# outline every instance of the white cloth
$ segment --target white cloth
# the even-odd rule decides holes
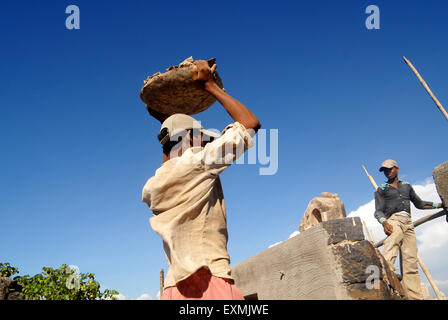
[[[242,124],[235,122],[224,129],[222,136],[202,147],[192,147],[186,150],[181,156],[166,161],[146,183],[142,192],[142,201],[146,202],[154,214],[150,219],[151,227],[162,237],[165,252],[169,267],[165,282],[166,287],[173,286],[177,283],[187,278],[202,267],[208,267],[214,276],[231,279],[230,264],[230,258],[227,251],[227,233],[225,204],[219,174],[228,167],[242,154],[253,145],[252,137]]]
[[[409,213],[405,211],[400,211],[393,214],[400,216],[410,217],[410,213]]]

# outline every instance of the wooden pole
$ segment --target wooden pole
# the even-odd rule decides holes
[[[417,257],[418,261],[420,265],[420,266],[426,275],[436,295],[439,300],[443,300],[443,296],[439,290],[428,270],[422,260],[418,254]]]
[[[427,269],[419,255],[417,253],[417,259],[422,269],[430,283],[439,300],[442,300],[443,298],[428,269]],[[365,167],[363,165],[363,167],[371,182],[375,189],[376,191],[377,189],[377,185],[374,180],[368,173]],[[402,263],[401,248],[400,251],[400,269],[402,276],[403,274],[402,267]],[[424,222],[428,221],[430,220],[426,220]],[[381,241],[384,242],[384,241],[385,240]],[[377,247],[376,244],[375,247]],[[443,209],[442,212],[444,211]]]
[[[161,269],[160,274],[160,297],[161,297],[163,292],[164,286],[164,271],[165,270]]]
[[[362,165],[362,167],[364,170],[369,179],[373,186],[376,191],[378,188],[378,187],[372,176],[369,174],[364,165]]]
[[[402,280],[403,276],[403,264],[402,251],[400,247],[399,249],[399,254],[400,256],[399,261],[400,271],[401,277],[400,281]],[[417,257],[419,260],[419,257],[417,253]]]
[[[433,93],[425,81],[421,76],[419,73],[409,60],[405,57],[403,57],[408,66],[410,67],[417,77],[423,86],[429,94],[433,100],[436,104],[439,109],[443,114],[448,121],[448,114],[442,105]]]
[[[366,225],[364,221],[362,221],[363,224],[368,236],[371,243],[373,244],[374,242],[373,237],[371,235],[369,230]]]
[[[424,217],[417,220],[412,224],[414,224],[414,228],[422,224],[437,218],[440,217],[444,216],[447,214],[446,210],[442,210],[438,212]]]

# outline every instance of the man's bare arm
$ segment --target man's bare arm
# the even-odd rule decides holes
[[[416,208],[421,209],[432,209],[441,208],[443,207],[442,203],[437,203],[426,201],[421,200],[419,196],[416,193],[412,186],[411,185],[410,194],[410,200],[412,201]]]
[[[209,68],[207,61],[195,61],[195,66],[193,69],[193,79],[203,83],[203,88],[217,99],[223,106],[235,122],[238,122],[244,125],[248,130],[251,129],[257,132],[261,125],[257,117],[243,104],[228,94],[216,84],[213,78],[213,73],[216,68],[216,64]]]

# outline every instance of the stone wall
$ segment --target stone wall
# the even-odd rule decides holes
[[[233,267],[232,272],[236,285],[245,297],[256,297],[261,300],[290,300],[315,299],[328,300],[351,299],[400,299],[405,298],[405,294],[397,277],[391,270],[378,250],[368,241],[364,237],[361,220],[356,217],[326,221],[312,227],[292,238],[266,250]],[[376,270],[378,275],[376,283],[367,281],[372,274],[372,270]],[[365,283],[373,284],[373,288],[369,289]]]

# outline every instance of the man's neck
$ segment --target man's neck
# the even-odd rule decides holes
[[[387,183],[390,185],[394,186],[398,186],[398,182],[399,182],[398,176],[397,176],[391,180],[389,179]]]
[[[188,146],[190,147],[180,147],[177,151],[171,152],[171,153],[167,155],[168,154],[163,153],[163,163],[167,162],[167,161],[172,159],[175,158],[182,156],[183,153],[188,149],[192,147],[192,145]]]

